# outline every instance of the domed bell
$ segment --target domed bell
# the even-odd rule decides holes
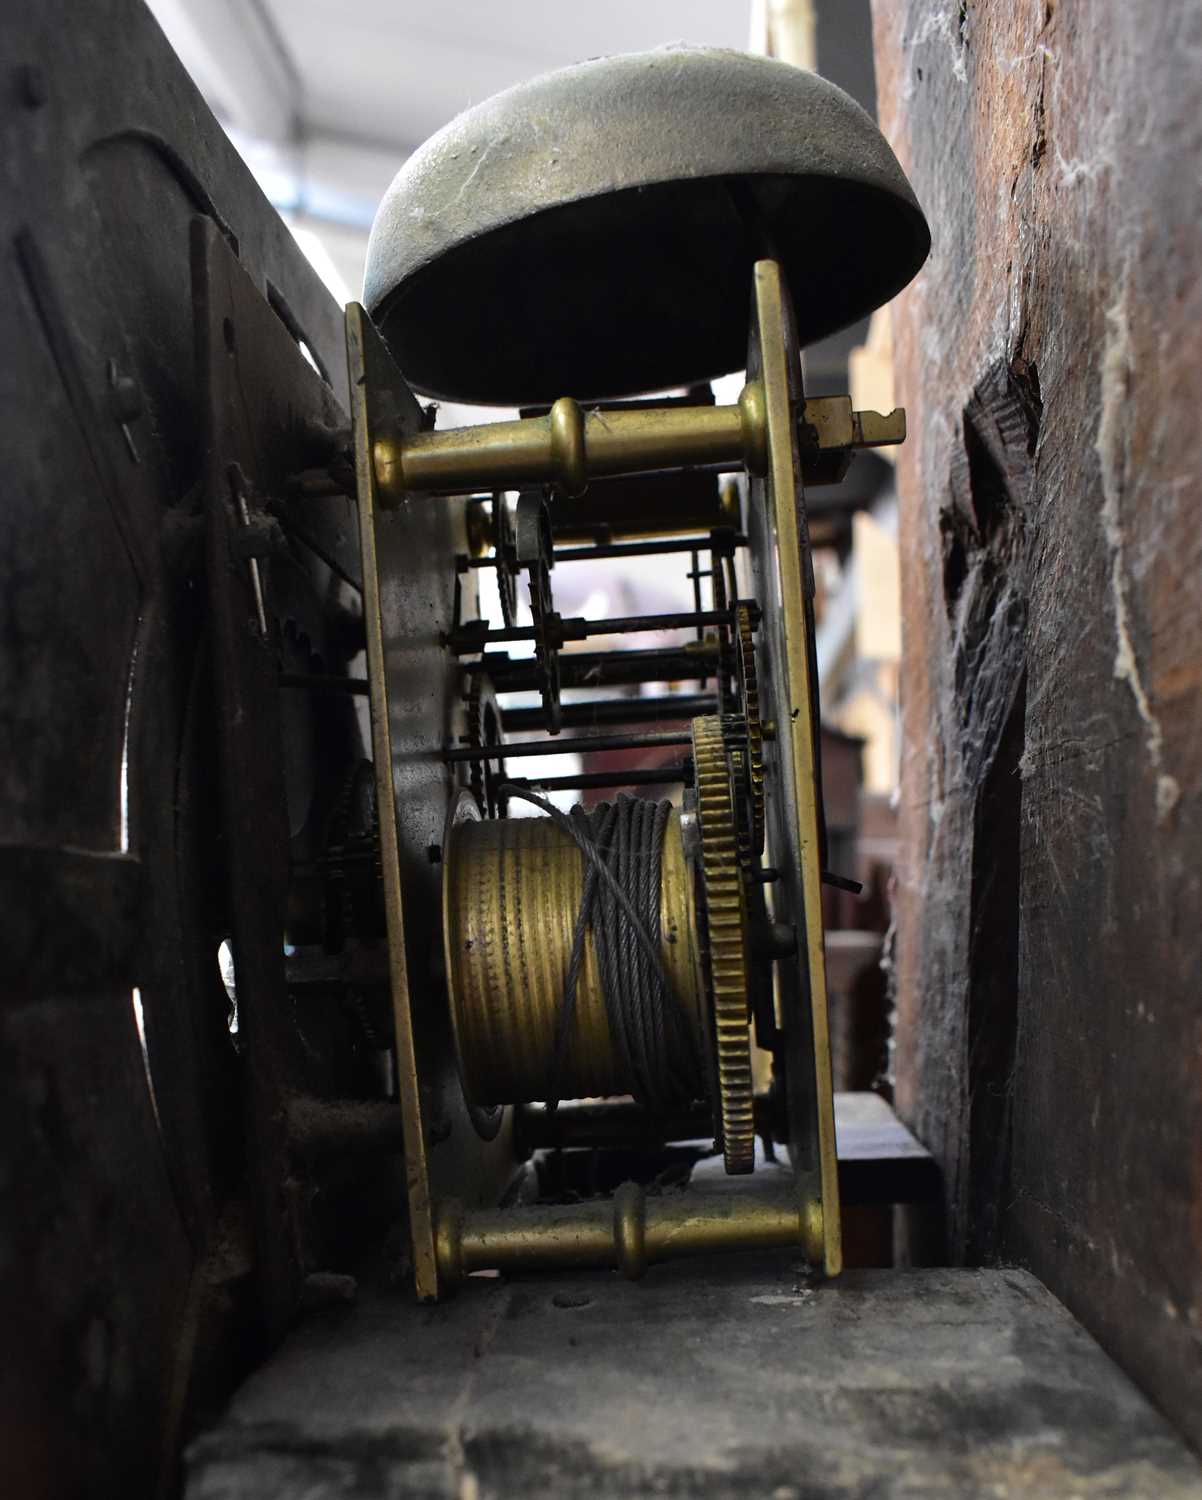
[[[858,320],[901,290],[925,260],[931,242],[924,216],[896,159],[874,122],[852,99],[822,77],[779,61],[724,50],[678,47],[587,62],[521,84],[460,115],[409,158],[381,203],[369,244],[364,296],[406,379],[421,392],[451,400],[509,405],[628,395],[708,380],[745,366],[751,264],[769,256],[783,265],[803,346]]]

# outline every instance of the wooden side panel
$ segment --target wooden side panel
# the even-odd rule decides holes
[[[899,888],[897,1104],[945,1168],[955,1255],[1030,1265],[1199,1443],[1202,1439],[1202,807],[1202,489],[1196,433],[1202,392],[1198,226],[1202,219],[1202,14],[1196,6],[1106,5],[1079,0],[878,1],[874,7],[881,120],[932,222],[932,259],[895,308],[898,397],[909,409],[911,435],[901,455],[904,640],[903,860]]]
[[[214,720],[202,601],[205,593],[200,505],[205,425],[194,341],[189,229],[204,214],[266,293],[269,283],[346,400],[339,313],[195,90],[141,0],[0,6],[0,140],[0,399],[4,460],[0,504],[0,938],[5,963],[0,1032],[0,1492],[17,1497],[170,1493],[180,1444],[199,1415],[216,1409],[243,1366],[255,1321],[247,1305],[245,1236],[240,1233],[237,1064],[217,962],[221,884],[215,878]]]

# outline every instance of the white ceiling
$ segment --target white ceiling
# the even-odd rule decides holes
[[[357,137],[413,149],[462,109],[535,74],[598,55],[639,50],[678,40],[746,48],[750,26],[748,0],[612,0],[596,5],[580,0],[436,0],[434,4],[403,0],[360,0],[336,6],[325,0],[262,0],[295,65],[300,85],[300,115],[305,128],[320,134]]]
[[[746,48],[753,0],[607,0],[600,6],[573,0],[347,0],[147,0],[164,31],[276,206],[301,229],[306,253],[316,252],[333,291],[345,299],[359,293],[367,231],[380,198],[407,155],[464,108],[536,74],[602,54],[646,49],[677,41]]]

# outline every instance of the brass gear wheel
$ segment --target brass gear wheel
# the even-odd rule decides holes
[[[499,706],[491,678],[482,671],[475,671],[471,676],[466,695],[467,741],[473,749],[483,749],[504,743]],[[493,818],[505,815],[505,800],[496,790],[497,785],[505,780],[505,761],[481,761],[471,761],[469,784],[483,816]]]
[[[562,622],[554,607],[550,573],[553,563],[553,540],[549,508],[539,492],[526,492],[519,497],[516,514],[515,549],[517,564],[527,570],[531,613],[535,637],[536,659],[540,680],[539,687],[548,733],[554,735],[560,732],[561,722],[559,649],[562,644]]]
[[[763,852],[765,821],[763,736],[754,653],[754,637],[751,608],[745,601],[736,604],[736,661],[742,712],[746,728],[747,746],[747,776],[751,804],[752,854],[757,856]]]
[[[508,628],[514,625],[517,612],[517,584],[520,573],[516,560],[516,548],[513,522],[504,493],[496,493],[492,500],[492,539],[497,562],[496,575],[503,625]]]
[[[748,981],[745,898],[740,868],[732,779],[721,720],[718,716],[704,716],[691,721],[706,921],[708,956],[725,1169],[732,1175],[754,1170],[753,1092],[748,1002]]]

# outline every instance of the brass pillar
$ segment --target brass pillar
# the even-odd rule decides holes
[[[488,1212],[466,1212],[457,1200],[439,1203],[435,1217],[435,1241],[440,1281],[451,1288],[474,1270],[526,1271],[557,1268],[615,1267],[635,1280],[653,1263],[675,1257],[795,1246],[810,1260],[822,1260],[822,1209],[816,1202],[803,1209],[795,1186],[719,1191],[693,1190],[649,1198],[640,1186],[626,1182],[611,1199],[560,1206],[523,1206]]]

